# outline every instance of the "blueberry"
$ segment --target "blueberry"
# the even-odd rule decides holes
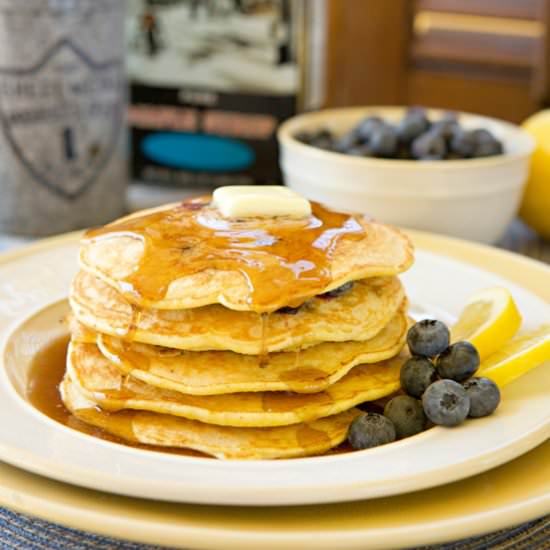
[[[320,298],[326,299],[330,299],[338,297],[352,289],[354,285],[354,281],[349,281],[334,289],[319,295]]]
[[[408,111],[399,123],[397,127],[397,133],[399,140],[403,143],[409,143],[429,129],[430,123],[423,111],[414,109]]]
[[[339,152],[345,153],[351,149],[361,145],[361,142],[355,130],[351,130],[337,139],[334,145],[334,149]]]
[[[368,142],[369,147],[373,155],[379,157],[393,157],[397,152],[398,140],[396,132],[394,128],[388,125],[380,125],[371,132],[369,141]]]
[[[418,400],[406,395],[401,395],[391,399],[386,405],[384,409],[384,415],[391,420],[395,428],[397,438],[402,438],[411,436],[423,431],[426,425],[426,417],[421,402]]]
[[[451,152],[456,154],[463,158],[469,158],[473,156],[477,144],[477,140],[474,132],[465,130],[458,127],[454,132],[449,144]]]
[[[374,129],[385,124],[381,118],[377,116],[369,116],[361,121],[354,130],[359,139],[364,141],[368,141]]]
[[[445,324],[437,320],[426,319],[417,323],[410,328],[407,334],[407,341],[410,351],[413,355],[417,355],[429,357],[434,357],[438,355],[448,347],[450,338],[450,334]]]
[[[416,398],[420,398],[428,386],[438,379],[437,373],[431,361],[427,357],[413,356],[404,363],[400,372],[400,381],[402,389],[408,394]]]
[[[411,151],[414,158],[424,160],[439,160],[444,158],[447,151],[447,149],[444,137],[435,131],[430,131],[421,135],[414,140],[411,145]]]
[[[321,129],[314,133],[311,139],[310,144],[316,147],[329,150],[334,147],[334,139],[332,134],[330,130],[326,129]]]
[[[483,128],[480,128],[472,131],[476,142],[472,155],[474,158],[498,155],[503,153],[503,147],[501,142],[495,138],[495,136],[489,131]]]
[[[489,142],[496,141],[496,139],[492,133],[488,130],[483,128],[481,128],[473,130],[473,134],[475,138],[478,143],[485,142]]]
[[[445,117],[434,123],[431,129],[431,131],[443,137],[447,143],[453,138],[454,133],[458,131],[459,126],[455,116],[450,117]]]
[[[492,414],[500,403],[500,392],[498,387],[491,379],[481,377],[472,378],[463,383],[463,386],[470,399],[469,417],[482,417]]]
[[[450,346],[440,354],[435,363],[437,371],[441,378],[450,379],[460,382],[465,380],[474,374],[480,366],[480,357],[476,348],[470,343],[466,341],[461,341]]]
[[[496,140],[491,141],[486,141],[478,142],[474,150],[473,157],[476,158],[499,155],[503,153],[503,148],[501,143]]]
[[[349,428],[348,433],[348,441],[354,449],[365,449],[392,442],[396,437],[395,429],[391,421],[384,416],[376,413],[363,413],[354,419]]]
[[[422,401],[424,411],[429,420],[436,424],[446,426],[456,426],[466,419],[470,408],[470,399],[466,391],[462,385],[452,380],[439,380],[430,385],[423,394]]]

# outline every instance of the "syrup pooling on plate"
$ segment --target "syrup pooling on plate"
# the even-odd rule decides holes
[[[140,299],[156,301],[164,298],[172,281],[210,269],[239,272],[246,278],[250,291],[248,302],[250,309],[260,312],[271,311],[283,306],[297,306],[307,298],[323,291],[331,281],[331,258],[337,243],[342,239],[361,239],[366,232],[354,216],[333,212],[312,202],[312,215],[302,219],[278,218],[224,219],[210,203],[210,197],[199,197],[182,203],[170,209],[129,219],[87,232],[85,242],[117,236],[126,236],[141,240],[144,245],[144,253],[134,272],[119,283],[119,288],[132,303],[140,303]]]
[[[59,388],[65,373],[66,358],[69,341],[69,337],[62,337],[51,342],[37,352],[30,369],[27,396],[30,403],[38,410],[47,416],[61,424],[80,432],[105,440],[132,447],[148,450],[158,451],[187,456],[211,458],[203,453],[189,449],[161,448],[150,445],[133,444],[126,440],[122,439],[77,418],[68,411],[61,399]],[[126,418],[131,418],[135,413],[131,411],[125,411]],[[119,419],[124,417],[118,413]]]

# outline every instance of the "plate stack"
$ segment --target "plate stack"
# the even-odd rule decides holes
[[[74,416],[128,443],[193,450],[220,458],[263,459],[318,455],[333,449],[345,440],[349,424],[360,412],[358,405],[385,397],[399,389],[399,372],[408,323],[406,297],[397,274],[407,269],[414,259],[409,241],[395,229],[352,215],[336,213],[312,202],[312,214],[297,219],[291,216],[228,218],[205,196],[182,203],[141,212],[85,234],[81,245],[80,266],[70,291],[72,340],[68,351],[67,369],[61,389],[64,403]]]

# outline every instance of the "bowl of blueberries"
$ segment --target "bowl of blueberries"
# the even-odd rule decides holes
[[[472,114],[414,107],[365,107],[324,110],[302,114],[285,121],[279,129],[280,163],[286,185],[310,199],[330,205],[336,209],[363,212],[383,222],[410,228],[436,232],[485,243],[493,243],[500,239],[517,213],[528,174],[530,158],[534,148],[533,139],[519,127],[508,122]]]

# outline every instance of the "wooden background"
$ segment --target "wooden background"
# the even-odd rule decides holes
[[[519,122],[546,105],[549,97],[548,30],[550,4],[549,0],[327,0],[326,27],[325,106],[372,104],[400,104],[425,105],[476,112]]]

